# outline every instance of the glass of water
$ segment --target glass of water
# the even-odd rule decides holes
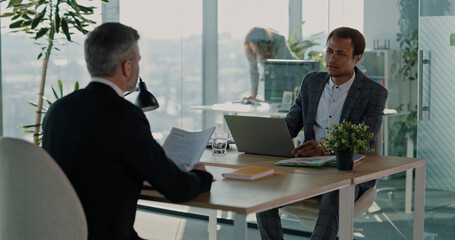
[[[226,153],[227,144],[228,134],[225,132],[214,132],[212,136],[212,151],[213,155],[225,155]]]

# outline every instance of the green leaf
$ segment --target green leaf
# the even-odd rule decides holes
[[[37,104],[31,101],[27,101],[28,104],[33,106],[36,107],[37,107]]]
[[[68,41],[71,41],[71,37],[69,32],[68,23],[66,19],[64,18],[62,18],[62,29]]]
[[[15,22],[10,24],[9,27],[9,28],[14,29],[14,28],[18,28],[22,27],[22,25],[24,22],[24,20],[19,20]]]
[[[34,29],[37,27],[40,22],[42,22],[43,19],[45,15],[47,8],[46,6],[43,11],[39,14],[38,15],[37,17],[32,20],[31,28]]]
[[[58,99],[59,99],[59,98],[53,86],[51,86],[51,88],[53,92],[55,98]]]
[[[34,40],[35,39],[36,40],[43,36],[44,35],[48,32],[49,28],[41,28],[35,36]]]
[[[58,84],[60,92],[60,97],[63,97],[63,85],[61,80],[59,78],[58,83]]]
[[[19,128],[34,128],[38,126],[41,126],[41,124],[36,124],[32,125],[29,125],[19,126]]]
[[[18,14],[10,19],[12,20],[10,21],[13,21],[21,17],[23,15],[19,13],[20,14]]]
[[[10,17],[15,15],[15,13],[13,12],[8,12],[10,13],[5,13],[1,15],[0,16],[1,17]]]
[[[74,90],[78,90],[79,88],[79,83],[77,80],[74,87]]]
[[[8,4],[7,8],[13,7],[15,5],[21,4],[22,2],[22,0],[10,0],[9,4]]]
[[[93,11],[94,7],[88,7],[76,4],[77,8],[81,11],[87,14],[91,14],[95,11]]]
[[[58,7],[55,14],[55,21],[54,19],[55,28],[55,32],[59,33],[60,26],[61,20],[60,15],[59,17]]]
[[[26,20],[28,21],[24,21],[22,24],[22,27],[26,27],[31,25],[32,21],[33,20]]]
[[[25,20],[33,20],[25,13],[20,16]]]

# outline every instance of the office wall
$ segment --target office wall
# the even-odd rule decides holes
[[[366,39],[366,48],[372,50],[374,49],[373,41],[376,39],[390,39],[390,49],[392,50],[399,49],[399,45],[396,39],[396,35],[400,30],[398,25],[398,21],[400,16],[399,12],[398,5],[399,0],[364,0],[364,27],[363,32]]]

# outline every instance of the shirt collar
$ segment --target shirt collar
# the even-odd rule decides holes
[[[124,97],[124,95],[121,89],[114,83],[108,80],[101,78],[97,77],[93,77],[91,80],[91,82],[97,82],[105,84],[111,87],[119,96]]]
[[[340,90],[344,92],[345,91],[349,90],[352,85],[356,75],[355,70],[351,78],[346,82],[338,86],[340,89]],[[338,85],[335,85],[332,79],[333,78],[330,78],[329,85],[332,88],[336,87]]]

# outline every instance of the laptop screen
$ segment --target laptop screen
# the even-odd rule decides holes
[[[254,117],[250,116],[224,115],[225,119],[234,140],[239,151],[248,153],[266,155],[293,157],[291,152],[295,147],[286,124],[284,118]]]

